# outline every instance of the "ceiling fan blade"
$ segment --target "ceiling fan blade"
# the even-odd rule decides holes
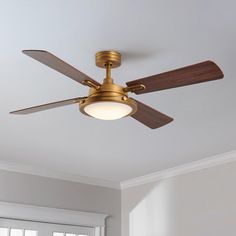
[[[40,105],[28,108],[23,109],[10,112],[10,114],[18,114],[20,115],[33,113],[42,111],[59,107],[69,105],[76,103],[77,103],[82,99],[84,99],[84,97],[79,97],[75,98],[59,101],[51,103]]]
[[[96,85],[100,85],[99,83],[88,76],[62,60],[49,52],[42,50],[23,50],[22,52],[27,55],[38,61],[47,66],[59,72],[76,81],[82,84],[83,84],[84,81],[89,81]]]
[[[152,92],[166,89],[189,85],[199,83],[205,82],[213,80],[222,79],[224,76],[222,72],[218,66],[214,62],[210,61],[206,61],[196,64],[192,65],[171,71],[155,75],[140,79],[132,81],[126,83],[128,87],[133,86],[140,84],[145,86],[144,90],[135,91],[136,94],[140,94]]]
[[[173,121],[173,118],[170,117],[148,106],[132,98],[132,99],[136,101],[137,105],[137,112],[130,116],[133,118],[147,126],[152,129],[155,129],[165,125]]]

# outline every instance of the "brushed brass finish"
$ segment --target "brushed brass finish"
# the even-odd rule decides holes
[[[111,64],[109,61],[106,65],[106,78],[104,79],[104,83],[113,83],[113,81],[111,77]]]
[[[82,83],[83,84],[91,88],[99,89],[100,87],[100,85],[98,85],[89,80],[86,80],[82,81]]]
[[[89,92],[89,96],[96,96],[101,95],[101,96],[108,92],[109,93],[114,93],[122,95],[126,95],[127,97],[127,93],[125,91],[124,93],[123,87],[117,84],[111,83],[103,83],[100,87],[99,89],[90,88]]]
[[[137,84],[137,85],[128,86],[124,88],[124,91],[127,92],[134,92],[138,91],[145,90],[145,85],[141,84]]]
[[[80,104],[80,110],[83,114],[88,115],[84,110],[85,106],[97,102],[107,101],[114,102],[122,103],[128,105],[132,108],[132,112],[127,115],[131,115],[134,114],[137,110],[137,102],[129,98],[127,93],[124,90],[122,86],[112,83],[106,83],[104,82],[99,89],[91,88],[90,89],[88,97],[80,101],[79,106]]]
[[[95,56],[96,60],[96,66],[103,68],[107,68],[106,67],[109,62],[111,68],[116,68],[120,66],[121,64],[121,54],[119,52],[113,51],[100,51],[102,52],[97,52]]]
[[[90,88],[88,97],[84,99],[79,102],[80,107],[80,111],[84,114],[89,116],[84,110],[85,107],[93,103],[107,101],[121,103],[125,104],[131,107],[133,111],[129,115],[133,115],[137,110],[137,104],[135,100],[129,98],[127,92],[138,90],[144,89],[144,85],[139,85],[125,88],[117,84],[113,83],[113,79],[111,77],[111,69],[115,68],[121,65],[121,54],[117,52],[113,51],[104,51],[96,53],[96,66],[106,69],[106,76],[101,86],[97,86],[89,82],[87,84]]]

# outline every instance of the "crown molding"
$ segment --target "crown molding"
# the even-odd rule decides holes
[[[89,177],[82,176],[63,172],[55,170],[35,167],[30,165],[26,165],[10,162],[0,161],[0,170],[4,170],[14,172],[39,176],[57,179],[80,183],[109,188],[121,190],[145,184],[180,175],[215,166],[225,164],[231,162],[236,161],[236,150],[229,152],[225,153],[202,159],[197,161],[171,168],[159,171],[146,175],[120,182],[116,182]]]
[[[27,165],[16,163],[4,161],[0,161],[0,170],[4,170],[14,172],[33,175],[37,176],[46,177],[63,180],[85,184],[116,189],[120,189],[120,183],[116,182],[105,180],[89,177],[72,174],[55,170],[47,168],[41,168],[30,165]]]
[[[197,161],[189,163],[175,167],[159,171],[146,175],[131,179],[124,181],[120,183],[120,187],[122,190],[125,189],[145,184],[149,183],[176,176],[181,175],[200,170],[228,163],[235,161],[236,161],[236,150],[229,152],[202,159],[202,160]]]

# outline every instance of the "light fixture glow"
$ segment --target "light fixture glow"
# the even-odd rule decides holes
[[[126,104],[117,102],[107,101],[103,101],[99,102],[95,102],[84,107],[84,111],[89,115],[95,118],[101,119],[104,120],[112,120],[119,119],[128,115],[133,111],[132,107]]]

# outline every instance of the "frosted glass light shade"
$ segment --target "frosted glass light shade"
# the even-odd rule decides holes
[[[119,119],[126,116],[132,112],[132,107],[126,104],[121,103],[117,102],[107,101],[101,102],[96,102],[88,105],[84,107],[84,111],[89,115],[95,118],[101,119],[104,120],[112,120]]]

